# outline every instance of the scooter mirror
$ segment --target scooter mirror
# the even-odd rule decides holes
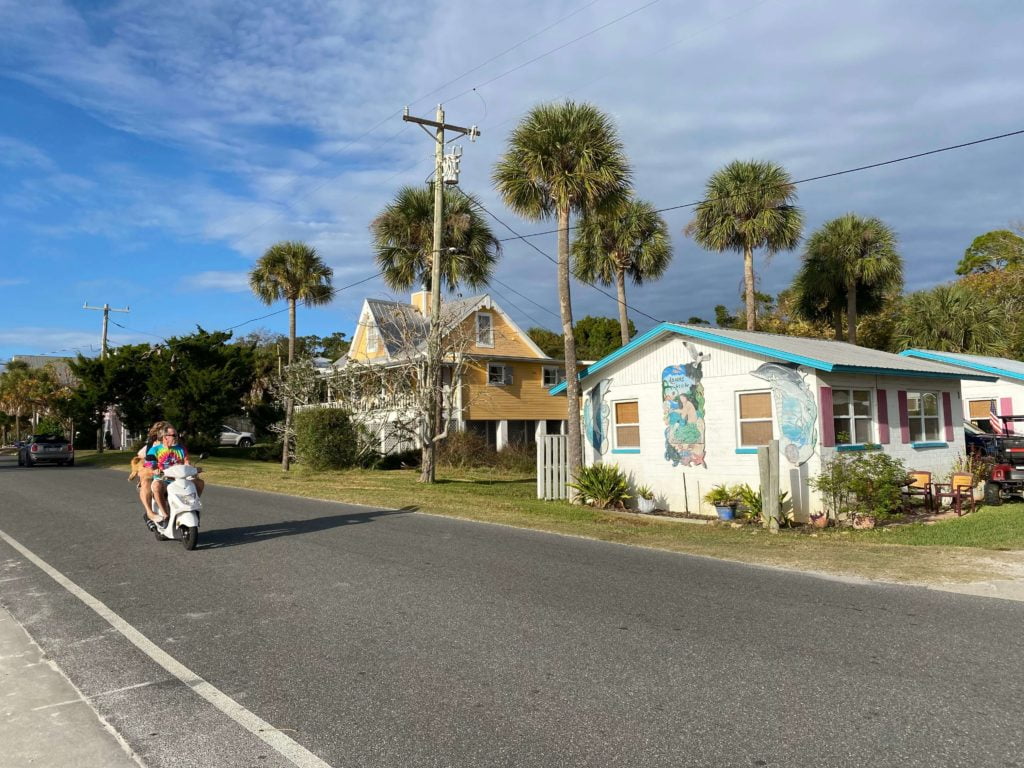
[[[204,453],[199,454],[198,459],[199,460],[204,460],[208,458],[209,454],[204,452]]]

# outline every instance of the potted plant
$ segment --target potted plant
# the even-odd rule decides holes
[[[638,485],[635,490],[639,512],[647,514],[652,513],[655,508],[655,495],[653,491],[649,486],[643,485]]]
[[[704,496],[704,501],[714,506],[720,520],[732,520],[734,517],[735,508],[737,504],[735,490],[726,484],[719,484],[714,486]]]

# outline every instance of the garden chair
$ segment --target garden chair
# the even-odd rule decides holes
[[[913,497],[918,497],[922,498],[926,509],[930,511],[935,508],[935,500],[933,492],[932,476],[931,472],[925,471],[912,471],[908,472],[908,484],[902,492],[905,506]]]
[[[942,499],[951,499],[951,506],[958,516],[962,516],[965,512],[965,506],[969,505],[970,511],[974,512],[975,504],[973,491],[974,479],[970,473],[962,473],[958,472],[952,474],[950,483],[936,483],[934,496],[936,505],[941,505]]]

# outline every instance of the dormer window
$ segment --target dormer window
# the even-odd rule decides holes
[[[476,315],[476,345],[480,347],[494,347],[492,314],[479,311]]]

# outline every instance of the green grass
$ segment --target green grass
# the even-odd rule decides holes
[[[441,515],[746,562],[904,582],[971,581],[1005,577],[1021,567],[1020,553],[1003,550],[1024,550],[1024,504],[981,510],[964,518],[927,525],[892,526],[871,531],[786,529],[774,536],[753,525],[736,528],[720,524],[698,525],[649,516],[613,512],[536,499],[534,477],[491,469],[438,471],[438,482],[430,486],[418,483],[418,470],[355,470],[315,472],[298,465],[285,474],[277,463],[251,460],[249,450],[224,448],[202,462],[208,483]],[[79,464],[121,468],[127,474],[130,454],[78,452]]]

